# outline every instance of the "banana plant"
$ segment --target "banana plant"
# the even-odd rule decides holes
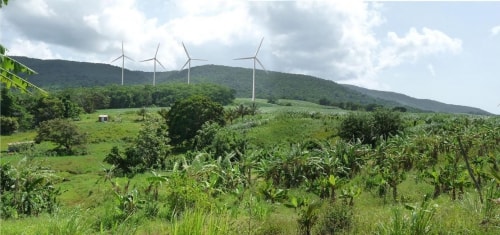
[[[297,210],[297,209],[302,207],[308,204],[308,200],[306,198],[300,197],[291,196],[289,199],[289,201],[284,203],[285,206],[289,208],[293,208],[296,212]]]
[[[360,188],[356,186],[350,186],[347,188],[343,188],[339,196],[343,201],[345,205],[354,206],[354,199],[360,195],[361,193],[361,188]]]
[[[166,182],[168,181],[167,177],[159,174],[154,171],[152,171],[153,176],[148,177],[147,180],[149,183],[149,185],[147,189],[146,190],[146,194],[148,194],[152,192],[152,196],[153,200],[158,201],[159,187],[163,184],[161,183]]]
[[[299,220],[298,218],[299,227],[301,234],[310,235],[312,231],[313,226],[315,225],[319,218],[318,213],[319,210],[322,205],[322,201],[314,201],[312,202],[307,204],[303,206],[303,207],[299,212]]]
[[[264,182],[264,183],[260,189],[260,191],[266,200],[270,201],[272,203],[285,200],[288,198],[288,194],[287,196],[288,191],[283,189],[276,188],[272,183],[273,182]]]

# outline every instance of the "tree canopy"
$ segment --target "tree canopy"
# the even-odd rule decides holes
[[[169,134],[173,144],[178,145],[191,139],[196,136],[197,131],[201,129],[204,123],[209,122],[217,123],[221,125],[225,125],[224,114],[224,110],[222,105],[209,99],[209,98],[202,96],[193,96],[189,98],[175,102],[174,104],[166,116],[166,120],[169,130]]]

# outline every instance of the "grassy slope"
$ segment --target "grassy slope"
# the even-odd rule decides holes
[[[88,132],[92,141],[89,145],[90,154],[86,156],[44,157],[43,161],[58,173],[65,181],[59,184],[63,192],[60,198],[63,208],[62,212],[55,217],[45,215],[35,218],[1,221],[0,234],[33,234],[46,233],[53,226],[59,226],[72,217],[63,217],[68,213],[81,216],[88,216],[87,220],[97,220],[96,214],[113,207],[109,182],[104,182],[102,167],[107,167],[102,161],[113,145],[117,145],[122,148],[136,135],[140,127],[139,117],[134,110],[102,110],[97,113],[83,116],[81,120],[76,122],[82,129]],[[266,147],[291,142],[295,142],[314,137],[329,138],[334,135],[337,122],[335,115],[344,111],[300,101],[279,100],[283,103],[290,103],[290,106],[268,104],[263,100],[257,100],[262,115],[255,117],[246,117],[237,121],[233,124],[236,128],[250,122],[258,123],[251,128],[247,129],[249,138],[258,146]],[[434,202],[440,206],[435,218],[435,224],[441,226],[441,230],[453,234],[459,232],[489,234],[495,234],[499,230],[485,231],[478,229],[482,212],[478,208],[474,192],[467,193],[464,200],[454,202],[450,201],[447,195],[443,195]],[[252,220],[248,225],[248,216],[244,205],[239,206],[239,211],[232,215],[232,226],[238,227],[240,233],[246,233],[250,229],[254,232],[269,221],[278,226],[288,234],[295,233],[297,216],[293,210],[278,204],[274,205],[256,201],[253,206],[264,214],[264,218]],[[392,204],[389,199],[387,204],[369,192],[363,192],[355,201],[355,214],[354,223],[351,233],[364,234],[374,232],[378,223],[387,223],[391,220],[393,209],[402,206]],[[432,192],[432,187],[422,183],[416,185],[412,174],[399,187],[400,194],[410,202],[419,202],[424,194]],[[160,219],[154,219],[144,224],[133,227],[137,233],[144,234],[167,233],[172,230],[171,225]],[[35,132],[17,133],[11,136],[1,136],[1,150],[5,151],[8,142],[33,139]],[[145,179],[150,173],[134,177],[131,184],[140,188],[145,186]],[[108,114],[117,121],[105,123],[96,122],[98,114]],[[2,154],[1,162],[15,162],[23,156]],[[314,113],[334,114],[330,119],[316,119],[309,116]],[[236,104],[249,103],[249,99],[237,99]],[[126,232],[131,227],[124,227],[114,230]],[[119,179],[119,184],[124,185],[128,179]],[[290,194],[301,195],[302,191],[291,191]],[[362,182],[357,178],[353,183]],[[49,148],[48,144],[40,148]],[[227,200],[233,200],[230,196]]]

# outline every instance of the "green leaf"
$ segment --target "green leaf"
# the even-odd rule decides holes
[[[330,175],[328,181],[331,186],[335,186],[336,184],[336,179],[334,175]]]

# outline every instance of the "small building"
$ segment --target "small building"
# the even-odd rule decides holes
[[[100,122],[107,122],[109,119],[108,115],[104,115],[106,114],[102,115],[99,115],[98,120]]]

